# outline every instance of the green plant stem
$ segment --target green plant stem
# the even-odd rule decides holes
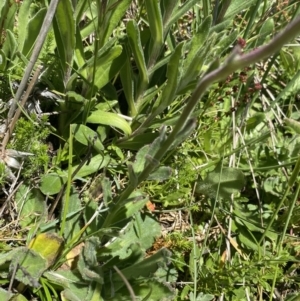
[[[187,125],[196,106],[207,89],[214,83],[222,80],[237,70],[258,62],[267,57],[269,57],[280,50],[284,45],[286,43],[298,35],[300,31],[300,16],[294,20],[280,33],[272,39],[269,43],[254,50],[248,53],[244,54],[240,52],[240,47],[236,46],[232,53],[220,67],[203,76],[196,88],[178,120],[178,121],[173,130],[167,138],[162,144],[161,147],[153,157],[155,161],[160,162],[163,157],[172,145],[179,133],[185,131]],[[136,184],[130,183],[124,191],[120,195],[117,201],[123,200],[127,199],[137,186],[146,179],[153,170],[155,166],[148,164],[140,175]]]
[[[60,236],[63,236],[67,215],[69,206],[70,196],[71,187],[72,179],[72,170],[73,150],[73,134],[70,126],[69,143],[69,147],[68,166],[68,176],[67,185],[65,193],[65,203],[63,204],[63,208],[62,221],[60,231]]]

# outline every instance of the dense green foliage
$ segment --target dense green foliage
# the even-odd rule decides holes
[[[299,201],[300,137],[299,109],[300,73],[299,21],[300,7],[298,1],[226,0],[137,0],[19,1],[5,0],[0,3],[0,132],[2,139],[0,170],[1,195],[0,300],[115,300],[191,300],[196,301],[227,300],[299,300]]]

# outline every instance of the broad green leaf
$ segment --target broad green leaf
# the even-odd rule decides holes
[[[239,169],[231,168],[223,167],[225,168],[220,168],[220,166],[217,166],[216,169],[208,174],[205,180],[198,181],[196,188],[196,193],[205,195],[212,198],[216,198],[218,196],[222,198],[230,198],[230,195],[241,191],[245,184],[245,177],[243,173]]]
[[[21,282],[25,285],[28,285],[32,287],[36,288],[40,287],[39,279],[43,273],[47,268],[47,263],[46,259],[42,258],[42,256],[36,252],[25,247],[20,247],[17,249],[17,253],[14,259],[12,260],[9,269],[11,273],[15,270],[15,266],[18,265],[17,271],[15,275],[15,279]]]
[[[26,299],[22,294],[17,294],[12,298],[8,300],[13,301],[28,301],[27,297]]]
[[[97,133],[88,127],[84,125],[75,124],[71,124],[71,129],[73,132],[74,138],[79,142],[86,146],[91,145],[92,145],[95,150],[99,152],[104,149],[104,147],[99,138]]]
[[[62,186],[66,183],[67,179],[67,176],[63,176],[56,173],[50,173],[43,176],[42,175],[40,189],[44,195],[51,195],[56,194],[61,190]]]
[[[123,131],[125,135],[130,135],[132,131],[130,126],[128,122],[123,118],[115,113],[107,112],[99,110],[92,112],[90,116],[86,119],[88,123],[93,123],[105,125],[118,128],[119,129]]]
[[[159,223],[149,215],[137,213],[134,220],[131,220],[126,227],[126,230],[122,232],[119,236],[98,252],[99,255],[104,257],[109,256],[118,257],[121,259],[125,259],[130,256],[133,249],[129,249],[131,244],[138,241],[139,245],[139,249],[136,254],[140,253],[140,256],[143,257],[144,252],[152,245],[156,237],[160,236],[161,231]],[[144,229],[148,229],[145,233]]]
[[[138,68],[140,73],[139,73],[141,78],[142,84],[144,84],[148,83],[149,79],[148,78],[147,69],[145,61],[143,48],[141,42],[139,29],[137,24],[134,20],[130,20],[127,24],[126,28],[129,42],[131,48]]]
[[[31,189],[25,185],[21,185],[18,190],[16,194],[16,201],[19,218],[19,222],[22,227],[25,227],[37,223],[41,221],[45,221],[47,217],[47,208],[45,198],[38,189]]]
[[[57,257],[60,253],[62,251],[63,243],[63,239],[54,233],[40,233],[42,234],[38,234],[35,238],[31,240],[28,246],[28,248],[34,251],[47,261],[47,267],[49,267],[53,265],[54,264]]]
[[[78,178],[87,176],[99,171],[100,170],[108,165],[110,158],[109,156],[104,156],[99,154],[95,156],[84,165],[83,166],[75,176],[76,177]],[[72,174],[77,170],[78,166],[78,165],[72,167]]]
[[[29,21],[24,24],[24,27],[26,27],[26,37],[19,42],[23,43],[19,45],[19,49],[20,49],[22,54],[26,57],[29,58],[30,54],[33,49],[34,46],[41,27],[43,23],[44,18],[46,14],[47,10],[46,8],[43,8],[37,12]]]
[[[0,288],[0,300],[12,300],[12,297],[15,295],[11,292],[8,292],[8,291],[2,288]]]
[[[94,57],[88,61],[86,66],[84,66],[79,72],[83,77],[86,72],[87,76],[86,81],[91,84],[93,79],[94,67],[96,68],[94,85],[97,90],[105,86],[116,73],[122,68],[122,64],[124,64],[124,60],[121,56],[121,61],[116,59],[121,55],[122,51],[122,46],[118,45],[109,49],[107,52],[100,56],[98,55],[96,59],[96,64],[94,64]]]

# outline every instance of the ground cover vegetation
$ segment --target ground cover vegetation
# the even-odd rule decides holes
[[[195,301],[224,300],[300,300],[299,251],[299,218],[300,120],[299,105],[300,75],[300,1],[234,0],[111,0],[21,1],[5,0],[0,2],[0,131],[2,140],[0,170],[0,300],[87,300],[191,300]]]

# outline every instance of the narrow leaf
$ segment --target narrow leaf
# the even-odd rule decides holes
[[[140,72],[141,79],[143,83],[148,83],[148,78],[146,65],[145,61],[144,54],[141,42],[139,29],[135,21],[134,20],[130,20],[127,24],[127,28],[126,26],[129,41],[137,66]]]

